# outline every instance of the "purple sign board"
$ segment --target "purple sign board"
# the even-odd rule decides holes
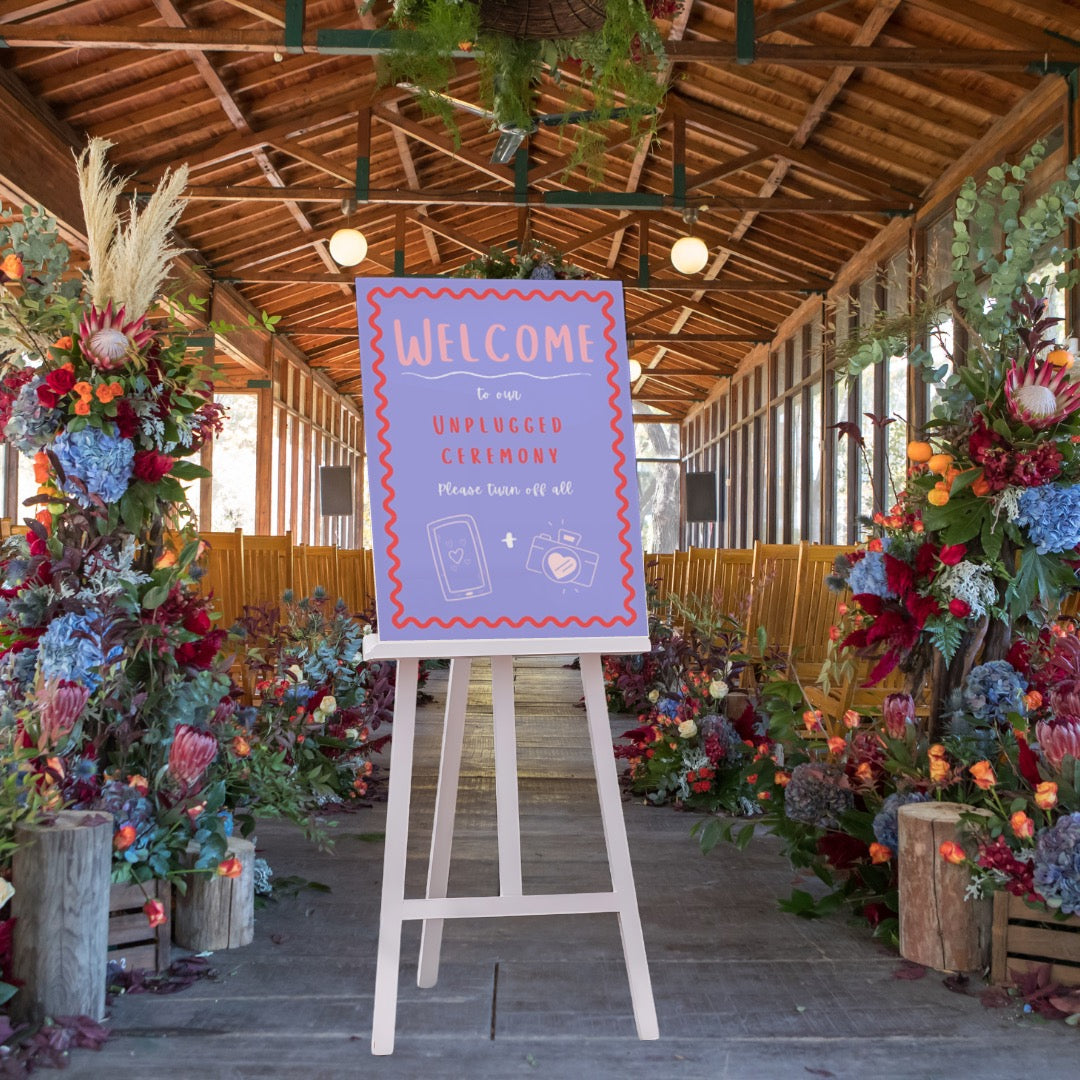
[[[380,639],[402,641],[625,637],[647,635],[632,420],[621,285],[613,282],[359,278],[356,287]]]

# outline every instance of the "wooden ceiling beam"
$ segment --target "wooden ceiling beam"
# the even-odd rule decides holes
[[[984,71],[1047,71],[1058,65],[1080,64],[1080,45],[1051,38],[1045,48],[975,48],[951,45],[925,46],[796,45],[756,43],[754,62],[797,67],[845,66],[905,69],[937,68]],[[79,25],[24,23],[8,25],[3,34],[6,45],[40,49],[95,49],[261,53],[288,52],[282,29],[180,28],[130,25]],[[324,30],[309,28],[303,33],[302,52],[318,54],[376,56],[389,52],[389,31],[349,31],[349,41],[319,41]],[[670,41],[665,47],[671,63],[735,64],[740,62],[734,43],[702,40]],[[453,56],[462,60],[476,59],[476,50],[462,50]]]
[[[508,206],[527,205],[546,208],[554,212],[571,208],[592,212],[626,210],[653,213],[675,209],[678,201],[674,196],[651,193],[628,193],[626,198],[613,198],[611,193],[583,191],[528,192],[523,203],[518,193],[493,189],[460,191],[435,189],[416,191],[405,189],[371,189],[368,202],[409,205]],[[687,202],[721,211],[755,210],[760,212],[861,215],[892,215],[913,213],[919,207],[919,199],[909,196],[855,198],[794,196],[767,198],[756,196],[727,195],[715,192]],[[293,185],[278,188],[247,185],[192,185],[184,191],[188,199],[228,202],[283,201],[337,203],[352,194],[353,188]],[[141,180],[133,185],[134,192],[149,195],[155,188]]]
[[[848,0],[795,0],[797,1],[757,16],[755,20],[755,32],[758,37],[763,37],[782,29],[786,30],[793,23],[839,6]]]
[[[407,137],[404,132],[395,127],[391,130],[400,162],[410,190],[419,191],[421,187],[419,176]],[[423,234],[429,257],[437,267],[442,261],[435,233],[429,229],[425,229]],[[428,210],[424,205],[417,208],[417,215],[422,225],[429,217]],[[397,105],[387,106],[397,113]],[[370,131],[367,136],[370,140]]]

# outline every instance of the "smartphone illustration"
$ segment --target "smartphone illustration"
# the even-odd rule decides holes
[[[427,523],[428,540],[444,599],[448,601],[472,598],[491,594],[491,584],[487,563],[476,522],[470,514],[457,514]]]

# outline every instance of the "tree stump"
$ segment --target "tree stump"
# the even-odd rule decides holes
[[[12,971],[15,981],[24,984],[13,1000],[13,1009],[19,1018],[36,1022],[47,1016],[85,1015],[99,1021],[104,1017],[113,821],[109,813],[62,810],[46,822],[16,826],[18,846],[13,863],[13,878],[16,891],[12,901],[12,914],[15,918]]]
[[[961,814],[976,812],[972,807],[954,803],[927,802],[901,806],[898,813],[899,934],[901,955],[906,959],[940,971],[972,971],[984,969],[988,965],[992,928],[992,905],[989,899],[973,900],[964,898],[971,877],[966,866],[949,863],[940,855],[939,848],[943,841],[953,841],[963,845],[969,856],[973,854],[973,844],[965,839],[960,821]]]
[[[234,856],[239,859],[243,870],[237,878],[222,877],[215,872],[201,872],[187,876],[187,892],[176,891],[173,908],[173,939],[178,946],[198,952],[234,948],[250,944],[254,935],[254,845],[246,840],[234,837],[229,839],[226,858]],[[193,865],[198,853],[198,846],[193,843],[188,846],[188,857]]]

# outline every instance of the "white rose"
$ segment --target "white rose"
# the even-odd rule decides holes
[[[351,741],[358,741],[360,737],[358,728],[347,728],[344,733],[346,738]]]
[[[294,664],[288,668],[289,673],[293,675],[297,681],[302,681],[304,677],[303,669],[298,665]]]
[[[11,899],[15,892],[14,888],[6,879],[0,878],[0,910]]]
[[[659,699],[659,691],[654,689],[648,693],[648,699],[650,703],[655,704]]]
[[[328,695],[321,700],[317,710],[325,716],[331,715],[336,711],[337,707],[336,697]]]
[[[678,725],[678,731],[681,738],[688,739],[693,738],[698,732],[697,725],[693,719],[689,719],[682,722]]]
[[[714,680],[710,682],[709,691],[710,695],[714,700],[721,701],[728,693],[728,687],[725,681],[719,680]]]

